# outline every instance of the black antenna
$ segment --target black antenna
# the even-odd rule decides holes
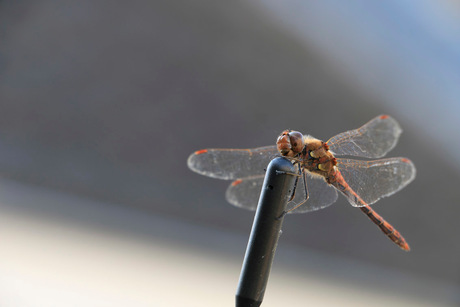
[[[262,303],[271,267],[281,230],[287,203],[293,192],[295,181],[297,175],[295,166],[287,159],[280,157],[272,160],[268,166],[252,228],[240,276],[236,297],[236,307],[257,307]]]

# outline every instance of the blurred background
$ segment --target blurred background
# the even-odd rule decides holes
[[[4,1],[0,1],[0,247],[0,306],[233,306],[235,291],[254,213],[232,207],[224,199],[227,182],[202,177],[187,169],[186,158],[195,150],[212,147],[247,148],[273,144],[282,129],[295,129],[324,140],[340,132],[358,127],[379,114],[389,114],[399,121],[404,131],[399,143],[389,156],[406,156],[413,160],[417,168],[416,180],[399,193],[376,204],[374,208],[403,234],[413,249],[407,254],[392,244],[359,210],[352,208],[342,196],[335,205],[318,212],[286,217],[263,306],[293,305],[342,306],[460,306],[460,205],[460,139],[460,1],[338,1],[267,0],[220,2],[206,0],[138,1]]]

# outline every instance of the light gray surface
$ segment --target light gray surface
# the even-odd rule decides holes
[[[93,201],[0,179],[0,220],[3,250],[0,254],[0,304],[5,307],[68,306],[180,306],[234,306],[234,298],[247,237],[162,216],[148,215],[111,204]],[[453,306],[459,300],[455,286],[386,268],[348,260],[284,244],[282,237],[264,300],[263,306],[297,305],[338,306]]]

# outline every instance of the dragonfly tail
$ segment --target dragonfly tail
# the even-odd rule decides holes
[[[406,251],[410,251],[410,247],[401,234],[390,224],[386,221],[378,214],[371,208],[366,203],[347,183],[340,172],[341,171],[336,171],[327,179],[328,183],[333,185],[335,187],[349,199],[350,203],[355,204],[359,204],[361,211],[367,215],[382,231],[388,238],[396,244],[402,249]]]
[[[360,207],[361,211],[369,217],[382,231],[388,238],[396,244],[402,249],[406,251],[410,251],[410,247],[402,235],[398,231],[371,208],[367,205],[363,207]]]

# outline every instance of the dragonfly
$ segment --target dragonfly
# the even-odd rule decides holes
[[[402,130],[396,120],[387,115],[379,115],[359,128],[341,133],[324,142],[309,135],[304,135],[298,131],[284,130],[278,138],[276,145],[247,149],[207,149],[199,150],[190,155],[187,162],[189,168],[199,174],[219,179],[233,180],[226,192],[226,200],[235,206],[251,210],[256,210],[267,164],[275,157],[282,156],[288,159],[298,167],[301,184],[296,180],[294,194],[289,196],[286,213],[305,213],[325,208],[336,202],[339,193],[343,195],[353,207],[358,207],[392,241],[405,251],[409,251],[410,247],[402,235],[370,206],[382,198],[394,194],[409,184],[415,178],[416,170],[412,161],[405,157],[381,158],[395,147]],[[363,157],[367,160],[355,160],[347,157]]]

